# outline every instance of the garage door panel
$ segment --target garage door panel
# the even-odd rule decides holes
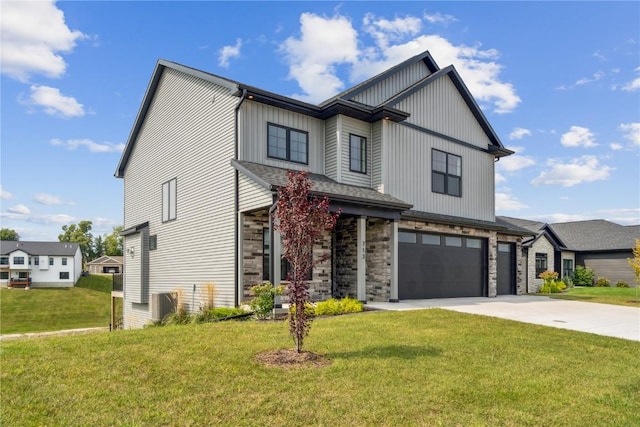
[[[458,239],[440,239],[441,245],[421,244],[420,233],[414,243],[399,243],[399,299],[449,298],[454,297],[481,296],[485,295],[486,259],[486,241],[482,240],[480,247],[466,247],[466,239],[459,236],[454,236]],[[453,243],[461,243],[463,246],[445,246],[446,241]],[[479,239],[473,239],[477,245]],[[428,235],[433,242],[433,235]]]

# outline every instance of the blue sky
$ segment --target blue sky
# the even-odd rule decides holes
[[[56,240],[62,225],[86,219],[93,221],[95,234],[107,233],[122,222],[122,181],[112,177],[156,61],[163,58],[308,102],[318,102],[426,49],[441,67],[454,64],[505,146],[517,153],[499,161],[496,173],[496,214],[553,222],[601,218],[624,224],[640,224],[640,3],[634,2],[168,2],[1,2],[2,29],[0,218],[3,226],[17,230],[23,240]]]

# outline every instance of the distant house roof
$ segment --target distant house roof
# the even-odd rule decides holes
[[[87,263],[88,265],[105,264],[123,264],[123,257],[121,256],[105,256],[107,255],[100,257]]]
[[[402,218],[410,220],[415,219],[423,221],[429,221],[441,224],[447,224],[483,228],[497,231],[505,234],[521,236],[531,236],[535,234],[530,231],[499,220],[496,216],[496,222],[445,215],[413,210],[409,210],[402,213]]]
[[[546,223],[518,218],[502,216],[496,216],[496,221],[504,224],[508,224],[509,226],[521,228],[535,233],[535,234],[539,233],[541,229]]]
[[[356,203],[390,209],[403,210],[410,209],[412,205],[390,195],[381,193],[370,188],[356,186],[340,183],[324,175],[309,173],[308,177],[312,184],[311,192],[320,195],[325,195],[332,201]],[[287,185],[287,169],[280,168],[246,161],[240,161],[232,160],[231,163],[235,168],[259,184],[271,191],[275,191],[279,187],[283,187]]]
[[[31,255],[62,256],[74,256],[79,247],[79,243],[57,242],[46,242],[24,241],[0,241],[0,255],[7,255],[17,250],[20,250]]]
[[[618,224],[608,221],[600,219],[594,220],[549,224],[548,227],[560,240],[567,249],[575,251],[597,251],[620,250],[629,250],[635,246],[635,239],[640,238],[640,226],[631,227]]]

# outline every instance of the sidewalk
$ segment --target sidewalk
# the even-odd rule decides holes
[[[85,328],[66,330],[43,332],[24,333],[10,334],[0,335],[0,341],[4,341],[20,339],[27,338],[33,338],[50,336],[71,335],[83,334],[87,333],[96,332],[109,331],[109,327],[95,327],[93,328]]]

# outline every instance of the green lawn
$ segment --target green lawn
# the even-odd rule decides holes
[[[52,331],[56,330],[92,327],[108,327],[110,323],[110,309],[111,275],[90,275],[80,278],[77,285],[72,288],[33,288],[27,291],[22,289],[0,289],[0,334]]]
[[[553,298],[573,300],[588,302],[602,303],[640,307],[640,302],[636,296],[636,288],[600,287],[576,287],[568,290],[564,293],[560,294],[544,294]]]
[[[27,339],[2,342],[2,408],[0,424],[16,426],[47,425],[81,426],[96,425],[135,426],[274,425],[351,425],[572,426],[638,426],[640,407],[640,343],[480,316],[434,309],[408,312],[373,312],[315,320],[305,348],[323,354],[332,360],[331,366],[290,370],[260,365],[253,359],[260,351],[293,347],[285,322],[228,322],[97,333],[86,335]]]

